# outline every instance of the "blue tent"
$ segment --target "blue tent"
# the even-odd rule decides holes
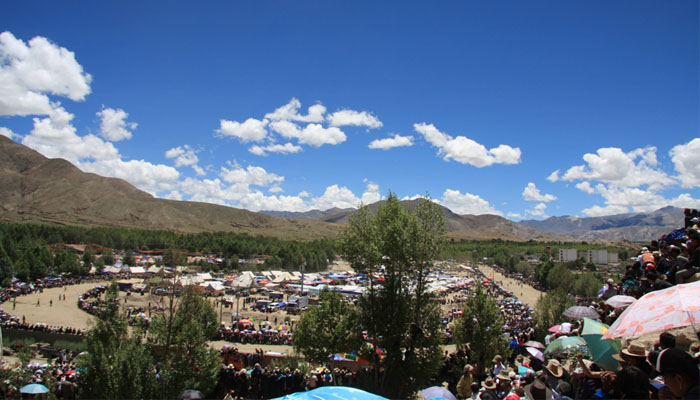
[[[299,392],[274,399],[272,400],[389,400],[385,398],[356,388],[341,386],[325,386],[316,389],[304,392]]]

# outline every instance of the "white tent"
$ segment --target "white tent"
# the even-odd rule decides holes
[[[142,267],[129,267],[129,272],[132,274],[142,274],[146,273],[146,270]]]

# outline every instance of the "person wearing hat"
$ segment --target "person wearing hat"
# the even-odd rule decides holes
[[[463,373],[459,380],[457,384],[457,397],[460,399],[466,399],[472,397],[472,391],[471,387],[474,379],[473,372],[474,368],[468,363],[464,368]]]
[[[547,373],[546,383],[551,387],[555,388],[559,385],[560,381],[564,381],[568,382],[570,380],[570,376],[567,371],[563,368],[558,360],[554,359],[550,359],[547,363],[544,368]]]
[[[519,400],[519,398],[516,394],[511,391],[512,387],[511,382],[512,379],[510,375],[506,370],[502,370],[496,377],[497,381],[497,393],[499,398],[505,400]]]
[[[482,388],[476,399],[483,400],[499,400],[499,399],[496,393],[496,384],[493,378],[489,377],[480,383]]]
[[[546,386],[546,385],[542,379],[538,377],[530,384],[524,387],[525,397],[529,400],[552,400],[552,392],[550,388]]]
[[[647,357],[648,353],[642,345],[638,343],[632,342],[629,346],[621,350],[620,353],[612,356],[615,359],[621,362],[621,366],[629,365],[638,367],[648,376],[653,378],[655,374],[651,365],[647,361]]]
[[[500,373],[500,371],[505,369],[506,368],[502,361],[504,361],[503,360],[502,356],[498,355],[497,355],[493,358],[492,362],[493,364],[489,370],[489,375],[493,378]]]
[[[671,392],[676,398],[689,399],[700,399],[700,390],[699,388],[700,378],[698,374],[698,363],[691,355],[677,348],[670,348],[661,351],[657,359],[656,365],[656,369],[663,378],[665,384]]]

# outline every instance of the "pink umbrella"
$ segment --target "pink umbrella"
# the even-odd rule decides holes
[[[602,339],[608,339],[616,337],[627,337],[638,336],[648,333],[658,332],[690,325],[694,327],[695,322],[700,320],[700,281],[692,283],[677,285],[666,289],[652,292],[647,294],[629,306],[602,337]]]
[[[552,333],[559,331],[561,327],[561,325],[554,325],[547,330]]]

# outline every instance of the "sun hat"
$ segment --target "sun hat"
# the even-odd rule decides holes
[[[503,361],[502,357],[503,356],[497,355],[493,358],[492,362],[497,363],[499,363]]]
[[[564,372],[562,367],[558,360],[552,359],[550,359],[547,364],[544,368],[552,375],[557,378],[561,378],[563,376]]]
[[[662,375],[669,374],[687,374],[694,370],[697,372],[697,363],[689,353],[677,348],[669,348],[661,351],[656,361],[655,369]]]
[[[626,355],[630,357],[645,357],[649,354],[648,353],[645,348],[645,347],[638,343],[632,343],[626,348],[621,350],[621,353]]]
[[[501,370],[497,376],[496,374],[496,378],[499,380],[504,381],[510,381],[511,379],[511,378],[508,373],[504,370]]]
[[[484,389],[493,390],[496,388],[496,385],[493,379],[491,378],[486,378],[485,380],[481,382],[481,385]]]

